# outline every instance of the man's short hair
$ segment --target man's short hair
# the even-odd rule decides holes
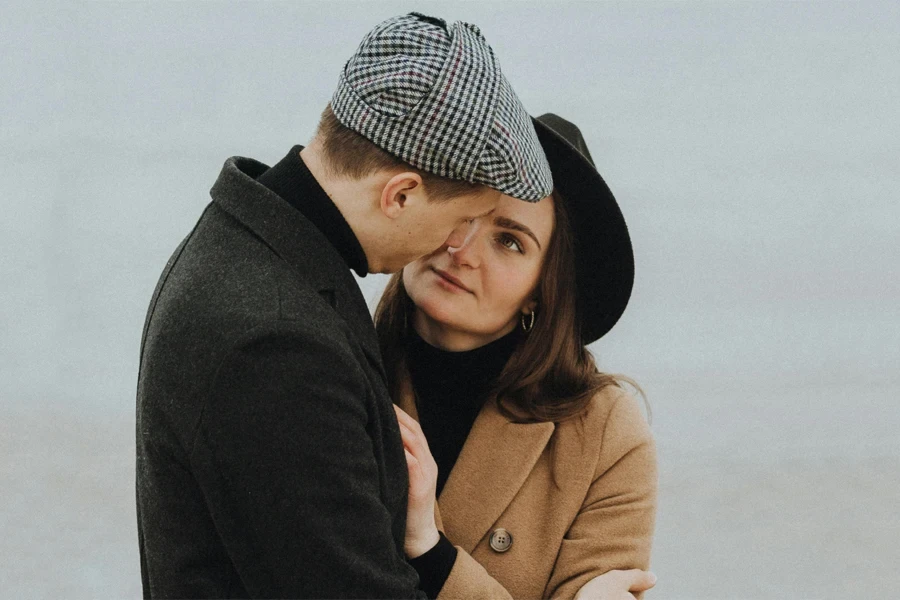
[[[334,176],[359,179],[379,171],[411,171],[420,175],[430,200],[437,201],[446,201],[465,194],[474,193],[485,186],[481,184],[441,177],[414,167],[387,152],[363,136],[345,126],[338,120],[329,104],[322,113],[316,135],[322,142],[325,165]]]

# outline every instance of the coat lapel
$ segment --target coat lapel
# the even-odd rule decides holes
[[[477,417],[438,501],[439,507],[435,509],[438,525],[452,542],[470,553],[508,506],[528,477],[545,448],[555,428],[552,422],[521,424],[511,422],[499,412],[495,401],[485,403]],[[408,377],[402,377],[402,392],[396,404],[418,421],[414,394]]]
[[[290,264],[303,280],[330,302],[337,313],[347,322],[352,335],[357,339],[370,363],[384,381],[385,373],[372,320],[363,296],[349,269],[337,251],[319,230],[301,213],[256,180],[269,167],[258,161],[241,157],[228,158],[210,193],[214,202],[252,231],[278,255]]]

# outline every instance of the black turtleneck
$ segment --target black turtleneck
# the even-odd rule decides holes
[[[353,231],[339,210],[312,174],[300,156],[303,146],[296,144],[284,158],[257,178],[258,182],[268,188],[297,209],[319,229],[340,254],[347,265],[355,271],[360,277],[364,277],[368,272],[367,258],[363,249]]]
[[[418,416],[430,450],[438,466],[437,495],[439,496],[457,459],[489,391],[521,339],[521,331],[516,328],[512,333],[471,351],[452,352],[433,347],[412,330],[407,347],[407,363],[415,393]],[[457,550],[442,533],[438,544],[420,557],[409,561],[419,574],[422,588],[431,599],[437,597],[455,562]]]
[[[521,338],[517,328],[503,337],[470,351],[452,352],[433,347],[413,331],[408,346],[407,361],[415,395],[420,423],[438,467],[437,491],[438,497],[444,486],[487,395]]]

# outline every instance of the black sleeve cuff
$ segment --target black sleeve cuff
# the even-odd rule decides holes
[[[446,537],[443,532],[439,532],[440,540],[433,548],[416,558],[408,560],[409,564],[417,571],[420,579],[420,588],[426,593],[429,598],[436,598],[450,574],[457,557],[457,549]]]

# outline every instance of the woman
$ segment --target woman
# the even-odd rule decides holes
[[[647,568],[656,506],[656,462],[654,444],[639,403],[620,386],[624,378],[599,373],[585,345],[607,333],[624,311],[633,284],[633,255],[626,226],[614,198],[595,169],[578,128],[553,114],[533,121],[553,171],[556,188],[552,196],[533,204],[505,197],[491,215],[471,223],[465,242],[458,247],[444,247],[412,264],[392,278],[376,311],[376,322],[411,474],[406,547],[429,595],[444,598],[549,598],[628,597],[629,588],[639,596],[653,581],[632,587],[617,570]]]

